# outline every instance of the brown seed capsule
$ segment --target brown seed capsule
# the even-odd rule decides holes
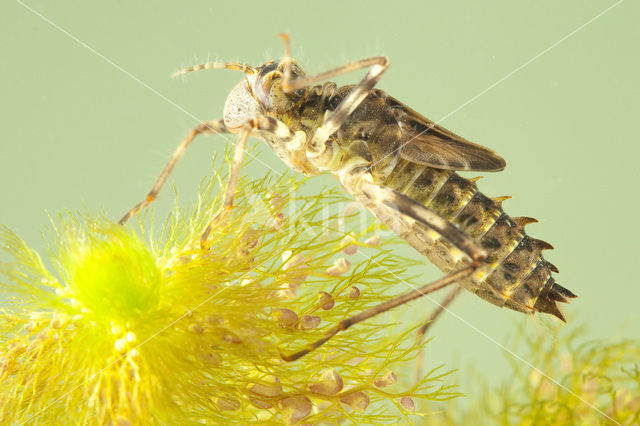
[[[319,381],[309,386],[310,391],[316,394],[331,396],[338,394],[342,390],[343,386],[343,381],[339,374],[333,369],[329,369],[323,373]]]
[[[275,317],[280,327],[286,329],[290,329],[294,327],[298,322],[298,315],[293,311],[289,309],[278,309],[274,310],[272,315]]]
[[[326,292],[323,291],[318,293],[319,306],[323,309],[325,310],[329,310],[333,308],[335,304],[335,303],[334,299],[332,295]]]
[[[360,294],[361,294],[359,288],[355,286],[352,286],[349,291],[349,293],[348,297],[351,299],[355,299],[359,298]]]
[[[248,397],[249,402],[258,408],[265,409],[269,409],[273,407],[273,404],[262,399],[257,398],[253,397]]]
[[[277,378],[273,378],[273,383],[268,382],[254,384],[249,388],[249,392],[255,396],[249,396],[249,401],[258,408],[267,409],[273,408],[274,398],[283,394],[282,388]]]
[[[287,251],[282,254],[282,257],[284,262],[282,269],[284,270],[288,270],[292,269],[301,265],[306,266],[306,260],[304,256],[300,254],[297,254],[293,256],[291,251]]]
[[[344,258],[338,258],[334,264],[325,271],[326,275],[338,276],[343,274],[347,272],[350,267],[350,263]]]
[[[282,224],[285,220],[285,215],[282,213],[278,213],[272,220],[270,226],[271,229],[276,231],[281,229],[282,228]]]
[[[189,331],[190,331],[196,334],[201,334],[204,332],[204,328],[200,324],[196,323],[193,323],[189,325]]]
[[[303,330],[310,330],[314,329],[320,324],[321,320],[320,316],[304,315],[301,319],[299,325],[300,323],[300,328]]]
[[[216,403],[218,407],[221,411],[236,411],[240,409],[241,405],[240,401],[236,399],[232,398],[217,398]]]
[[[365,240],[365,244],[368,246],[376,246],[380,245],[381,239],[379,235],[375,235]]]
[[[415,403],[412,398],[405,396],[400,399],[400,403],[404,409],[408,411],[409,412],[415,412]]]
[[[242,241],[244,244],[244,248],[247,250],[254,248],[258,245],[260,236],[260,231],[254,229],[250,227],[246,230],[242,236]]]
[[[279,290],[274,293],[274,297],[281,299],[295,299],[297,295],[297,286],[289,284],[287,284],[286,287]]]
[[[272,209],[276,210],[280,210],[285,204],[286,200],[279,194],[274,194],[273,196],[269,198],[269,203]]]
[[[282,267],[283,271],[288,271],[287,278],[290,281],[288,285],[294,289],[306,280],[309,271],[309,267],[304,256],[300,254],[297,254],[293,256],[291,251],[286,251],[281,255],[284,263]]]
[[[308,397],[300,395],[283,398],[280,402],[281,407],[283,411],[283,415],[284,419],[287,424],[294,424],[300,421],[310,413],[312,408],[312,403]]]
[[[370,401],[368,395],[363,392],[359,391],[359,392],[350,393],[341,397],[340,401],[344,404],[349,406],[356,411],[360,412],[364,412],[368,406]]]
[[[351,236],[346,236],[343,240],[343,246],[344,244],[343,252],[347,255],[354,255],[358,250],[358,245],[354,242],[357,240]]]
[[[250,387],[250,392],[266,397],[275,397],[283,394],[282,388],[280,384],[275,382],[273,383],[257,383]]]
[[[384,376],[378,377],[374,379],[374,384],[375,386],[380,388],[390,386],[396,383],[397,381],[397,377],[393,371],[388,371]]]

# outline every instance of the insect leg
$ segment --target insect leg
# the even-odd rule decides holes
[[[200,245],[203,250],[206,248],[206,241],[215,224],[225,219],[233,207],[233,203],[237,186],[239,174],[246,148],[246,143],[250,134],[252,129],[250,125],[245,125],[235,145],[234,152],[230,170],[230,174],[224,199],[222,209],[208,224],[200,239]]]
[[[177,163],[184,154],[186,150],[195,137],[202,133],[224,133],[228,132],[222,119],[203,122],[190,132],[181,142],[175,150],[151,189],[146,196],[144,200],[132,208],[117,222],[122,225],[141,210],[154,201],[172,171]]]
[[[462,286],[458,285],[446,295],[446,297],[442,300],[438,306],[425,322],[425,324],[420,327],[416,333],[416,346],[419,346],[428,330],[436,319],[443,313],[446,308],[460,293],[462,289]],[[420,349],[416,361],[416,375],[418,382],[422,376],[422,370],[424,355],[422,349]]]
[[[246,143],[252,128],[251,126],[245,126],[234,148],[234,154],[231,165],[229,181],[227,187],[223,204],[223,209],[228,210],[232,208],[238,181],[239,173],[246,149]]]
[[[337,68],[323,72],[314,76],[297,78],[292,81],[289,66],[285,67],[282,85],[283,91],[289,93],[301,88],[307,87],[317,82],[323,81],[341,75],[356,71],[363,68],[370,67],[377,64],[385,68],[388,66],[388,59],[385,57],[371,57],[346,64]],[[288,34],[278,34],[283,39],[285,46],[285,54],[281,61],[286,64],[294,62],[290,55],[289,38]]]
[[[282,359],[286,361],[294,361],[306,355],[319,347],[328,341],[339,332],[347,329],[351,326],[396,307],[428,294],[432,292],[452,284],[469,276],[475,271],[478,265],[474,262],[457,271],[451,273],[431,283],[413,290],[368,309],[356,315],[341,321],[327,332],[325,336],[301,350],[292,354],[287,355],[281,352]]]
[[[222,210],[210,221],[201,237],[200,244],[203,250],[206,246],[206,241],[212,230],[215,225],[226,218],[232,208],[238,183],[239,174],[246,149],[246,143],[250,134],[254,131],[266,133],[273,135],[290,147],[295,148],[302,143],[294,133],[286,124],[274,118],[265,116],[258,116],[248,121],[243,127],[242,131],[234,149],[234,154],[231,166],[230,175],[223,203]]]
[[[419,344],[423,338],[427,331],[436,319],[443,313],[446,308],[460,293],[462,289],[461,286],[457,286],[447,294],[445,298],[441,301],[439,305],[420,328],[416,333],[416,340]]]
[[[484,250],[480,248],[475,241],[448,221],[426,207],[422,204],[393,189],[371,183],[370,178],[368,174],[369,179],[361,179],[359,183],[360,191],[370,199],[382,203],[404,215],[409,217],[439,233],[454,246],[469,256],[473,262],[482,261],[486,256]]]
[[[384,57],[378,57],[363,60],[341,67],[349,71],[364,67],[371,67],[369,71],[365,76],[351,91],[315,132],[309,144],[309,150],[317,155],[322,154],[326,148],[325,143],[330,136],[337,131],[347,118],[367,96],[372,89],[379,80],[389,65],[388,60]],[[340,68],[333,71],[344,71]]]
[[[289,36],[285,34],[278,34],[284,40],[285,54],[281,61],[285,64],[282,84],[282,88],[285,93],[289,93],[317,82],[365,68],[370,68],[365,76],[342,101],[338,106],[315,132],[309,145],[308,151],[314,156],[320,156],[326,149],[325,142],[343,123],[369,93],[389,66],[388,58],[381,56],[368,58],[349,63],[340,67],[309,77],[291,79],[290,65],[293,61],[290,55]]]
[[[201,70],[210,69],[228,69],[232,70],[241,71],[246,74],[252,75],[257,72],[255,68],[249,65],[244,63],[232,62],[208,62],[210,63],[205,63],[188,67],[178,71],[171,75],[175,77]]]
[[[394,298],[341,321],[327,332],[322,338],[312,343],[302,350],[289,355],[281,353],[282,360],[293,361],[302,357],[316,349],[328,341],[339,332],[347,329],[351,326],[391,309],[466,278],[474,273],[481,264],[487,254],[469,237],[449,222],[416,201],[392,189],[374,184],[369,169],[365,144],[356,141],[350,145],[349,151],[352,155],[351,161],[345,163],[339,176],[342,184],[347,188],[351,188],[355,196],[359,199],[374,203],[382,203],[394,210],[438,232],[452,244],[469,256],[471,263],[431,283]]]

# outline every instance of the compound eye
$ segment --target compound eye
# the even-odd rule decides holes
[[[231,130],[241,128],[246,122],[260,113],[260,106],[248,90],[246,81],[243,80],[234,87],[228,96],[225,103],[223,117],[225,126]]]
[[[269,107],[269,94],[271,87],[273,83],[274,74],[275,73],[271,72],[265,75],[259,76],[253,81],[251,87],[256,98],[268,109]]]

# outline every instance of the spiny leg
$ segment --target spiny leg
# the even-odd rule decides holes
[[[241,71],[246,74],[250,74],[251,75],[256,73],[256,69],[248,64],[235,62],[209,62],[188,67],[178,71],[172,74],[173,78],[193,72],[201,70],[210,69],[228,69],[232,70]]]
[[[317,155],[321,154],[325,148],[325,143],[330,136],[337,131],[347,118],[367,96],[389,66],[388,58],[382,56],[362,59],[322,73],[311,77],[298,78],[291,81],[290,65],[292,61],[290,54],[289,37],[285,34],[279,34],[283,39],[285,47],[285,54],[282,61],[285,65],[282,86],[284,92],[289,93],[317,82],[365,68],[370,67],[370,69],[363,79],[358,83],[331,114],[315,132],[307,150]]]
[[[368,95],[389,65],[388,60],[384,57],[376,57],[359,61],[334,70],[334,72],[348,72],[365,67],[371,67],[365,76],[352,90],[314,133],[309,145],[309,150],[320,154],[325,149],[325,143],[332,134],[335,133],[344,122]]]
[[[177,163],[181,158],[190,144],[198,134],[210,132],[213,133],[224,133],[228,132],[222,119],[203,122],[190,132],[180,143],[173,153],[170,159],[157,179],[152,188],[148,193],[144,200],[132,208],[117,222],[122,225],[141,210],[150,204],[154,201]]]
[[[485,252],[478,245],[474,240],[443,218],[420,203],[393,189],[372,184],[369,176],[364,179],[360,178],[359,185],[363,193],[368,197],[378,201],[399,212],[436,231],[457,248],[470,257],[472,261],[471,265],[477,265],[469,275],[479,266],[486,256]],[[426,322],[418,331],[416,337],[416,344],[420,343],[429,327],[435,320],[455,298],[461,290],[462,286],[458,286],[449,292],[438,308],[433,312]],[[418,379],[422,368],[423,354],[420,350],[416,364],[416,368]]]
[[[359,189],[369,198],[384,204],[396,211],[415,220],[425,226],[432,229],[442,236],[454,246],[470,257],[472,261],[482,261],[486,256],[484,250],[471,238],[448,221],[422,204],[393,189],[377,185],[363,179],[358,184]]]
[[[349,63],[339,67],[318,74],[314,76],[297,78],[294,80],[291,79],[290,67],[285,64],[291,64],[293,60],[290,55],[289,35],[282,33],[277,35],[283,39],[285,47],[285,54],[281,60],[281,63],[285,63],[284,73],[282,85],[284,92],[289,93],[301,88],[307,87],[318,82],[327,80],[331,78],[353,72],[363,68],[369,67],[377,64],[386,68],[388,65],[388,59],[384,57],[373,57],[364,59]]]
[[[208,224],[201,237],[200,244],[202,250],[206,249],[206,241],[214,225],[225,219],[228,215],[233,206],[238,180],[240,170],[246,149],[246,145],[251,129],[249,126],[245,126],[242,131],[235,145],[234,154],[231,165],[229,179],[223,203],[222,209]]]
[[[444,312],[447,307],[460,293],[462,289],[462,286],[457,286],[449,292],[444,299],[440,302],[438,306],[431,314],[424,324],[420,327],[416,333],[416,342],[420,343],[426,334],[428,330],[437,318]]]
[[[354,179],[354,189],[371,200],[383,203],[402,214],[409,217],[439,233],[452,244],[470,257],[471,263],[431,283],[397,297],[366,310],[356,315],[341,321],[327,332],[324,337],[311,344],[307,347],[290,355],[280,354],[284,361],[293,361],[302,357],[316,349],[328,341],[339,332],[345,330],[351,326],[398,306],[442,288],[464,279],[473,274],[482,263],[487,254],[473,240],[450,223],[423,205],[390,188],[383,187],[373,184],[371,175],[367,172],[361,174]],[[360,168],[356,165],[351,173],[357,174]]]
[[[438,307],[434,310],[425,322],[425,324],[420,327],[416,333],[416,346],[419,347],[427,331],[438,317],[444,312],[446,308],[460,293],[462,289],[462,286],[458,285],[448,293],[444,299],[440,302]],[[420,348],[418,354],[416,361],[416,380],[419,381],[422,375],[422,369],[424,357],[424,353],[422,348]]]
[[[235,146],[233,159],[231,166],[230,175],[223,203],[222,210],[210,221],[201,237],[200,243],[202,250],[206,249],[206,242],[214,226],[221,221],[225,219],[233,207],[233,204],[238,183],[239,174],[246,149],[246,143],[252,131],[257,131],[272,134],[290,148],[294,149],[302,143],[293,131],[284,123],[272,117],[262,116],[258,116],[248,121],[243,127],[242,132]]]
[[[299,351],[288,355],[281,352],[281,358],[286,361],[294,361],[304,356],[323,345],[339,332],[346,330],[351,326],[406,303],[452,284],[469,276],[478,268],[480,262],[474,262],[457,271],[449,274],[431,283],[389,300],[351,317],[341,321],[327,332],[325,336]]]

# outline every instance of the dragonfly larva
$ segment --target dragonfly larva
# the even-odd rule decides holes
[[[173,168],[193,139],[200,133],[239,133],[222,211],[204,231],[201,241],[204,249],[211,227],[231,209],[248,136],[263,139],[290,168],[306,175],[333,174],[344,188],[380,220],[448,275],[340,322],[318,341],[293,355],[283,355],[284,360],[294,360],[317,348],[338,332],[375,315],[446,286],[455,283],[495,305],[530,314],[542,312],[564,319],[556,304],[577,296],[555,282],[552,273],[558,269],[542,257],[542,250],[553,248],[549,243],[527,236],[524,227],[537,220],[526,217],[512,218],[503,211],[501,204],[506,197],[490,198],[478,191],[475,180],[462,178],[456,171],[501,171],[505,166],[504,160],[492,150],[470,142],[434,123],[384,92],[373,88],[390,64],[384,56],[363,59],[308,78],[290,56],[288,36],[282,35],[285,42],[285,55],[281,60],[267,62],[257,67],[235,62],[215,62],[198,65],[179,71],[179,75],[205,69],[231,69],[243,72],[246,76],[231,91],[225,103],[223,119],[203,122],[182,141],[145,199],[133,208],[120,220],[121,224],[154,200]],[[357,84],[338,87],[327,79],[368,67],[367,75]]]

